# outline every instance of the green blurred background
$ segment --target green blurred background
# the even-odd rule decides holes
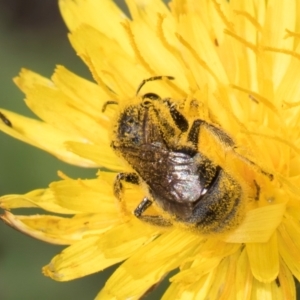
[[[12,78],[17,75],[22,67],[28,68],[45,76],[50,77],[56,65],[63,65],[72,71],[87,78],[91,78],[87,68],[75,54],[70,45],[67,38],[67,30],[60,16],[56,0],[0,0],[0,106],[28,116],[33,116],[23,102],[24,96],[12,82]],[[56,282],[42,275],[41,268],[50,261],[52,257],[61,251],[63,247],[46,244],[23,235],[0,222],[0,300],[30,300],[41,299],[46,300],[93,299],[114,269],[112,268],[99,273],[69,282],[62,283]],[[65,164],[48,154],[11,138],[0,132],[0,195],[23,193],[33,189],[47,187],[49,183],[58,179],[56,170],[60,170],[73,177],[90,178],[95,176],[96,170],[84,170]],[[159,299],[164,286],[162,286],[148,299]],[[120,0],[118,4],[124,9],[124,1]]]

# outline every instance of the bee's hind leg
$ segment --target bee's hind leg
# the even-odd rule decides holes
[[[122,182],[123,181],[133,184],[139,185],[140,184],[140,180],[137,174],[132,172],[133,173],[119,173],[116,177],[114,183],[113,189],[115,197],[119,200],[122,200],[123,185]]]
[[[148,209],[152,204],[153,203],[149,198],[145,197],[137,207],[134,211],[134,215],[141,220],[150,224],[163,227],[170,226],[172,225],[171,222],[161,216],[157,215],[154,216],[150,215],[142,215],[142,213]]]
[[[147,208],[151,206],[153,202],[146,197],[145,197],[137,207],[134,211],[134,215],[139,219],[150,224],[163,227],[169,226],[173,225],[170,222],[161,216],[143,215],[142,216],[143,212],[147,210]],[[115,197],[121,202],[122,202],[123,186],[122,181],[137,185],[140,185],[140,180],[139,176],[135,173],[119,173],[116,177],[113,188]],[[122,209],[126,212],[127,210],[124,203],[123,202]]]

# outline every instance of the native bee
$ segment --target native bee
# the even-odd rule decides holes
[[[239,182],[235,179],[221,167],[216,164],[201,152],[201,142],[199,148],[199,132],[204,128],[229,147],[234,147],[234,143],[230,136],[218,127],[200,119],[196,119],[190,125],[187,119],[176,106],[171,98],[162,98],[154,93],[145,93],[141,98],[140,104],[130,104],[121,111],[115,126],[111,147],[128,162],[135,172],[119,173],[116,177],[114,184],[114,195],[120,199],[123,187],[122,182],[128,182],[138,185],[142,183],[148,188],[148,195],[144,197],[134,211],[134,215],[138,218],[149,223],[160,226],[170,226],[175,222],[194,227],[204,233],[213,232],[222,232],[234,226],[240,222],[243,208],[243,190]],[[160,215],[149,215],[146,211],[154,201],[170,218]],[[166,79],[173,80],[172,76],[156,76],[143,81],[137,91],[137,95],[142,87],[147,81]],[[118,104],[114,101],[110,101],[105,104]],[[185,143],[179,138],[184,135]]]

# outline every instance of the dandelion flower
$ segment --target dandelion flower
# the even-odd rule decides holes
[[[300,189],[300,132],[298,124],[300,117],[300,43],[299,3],[295,0],[276,1],[173,0],[168,7],[159,0],[127,0],[130,13],[128,18],[111,0],[60,0],[59,5],[64,19],[70,31],[69,38],[74,49],[90,69],[95,82],[89,82],[59,65],[50,80],[28,70],[22,70],[15,82],[26,95],[26,104],[41,120],[27,118],[2,109],[0,129],[9,135],[47,151],[63,161],[83,167],[100,168],[95,179],[72,179],[60,172],[61,180],[50,184],[49,188],[32,191],[23,195],[8,195],[1,197],[1,207],[6,210],[1,219],[11,226],[33,237],[51,243],[69,245],[43,269],[44,274],[58,281],[67,281],[97,272],[117,263],[122,263],[97,295],[96,299],[138,299],[172,270],[176,270],[162,299],[296,299],[294,278],[300,280]],[[132,104],[139,108],[145,93],[154,93],[164,99],[171,99],[172,103],[161,115],[162,120],[173,122],[166,114],[175,107],[187,119],[189,127],[196,120],[204,120],[208,125],[199,133],[198,150],[236,182],[222,192],[231,204],[230,192],[240,188],[239,208],[225,227],[221,220],[210,227],[180,222],[154,202],[146,213],[166,217],[172,225],[163,227],[144,222],[132,213],[144,197],[149,195],[149,188],[145,182],[139,185],[124,183],[121,202],[114,196],[113,187],[117,174],[137,171],[124,156],[110,147],[120,123],[119,115]],[[46,215],[20,216],[9,211],[20,207],[37,207],[47,211]],[[144,79],[160,75],[171,76],[176,80],[159,80],[147,82],[137,94],[137,88]],[[183,145],[186,134],[168,134],[164,138]],[[226,134],[230,143],[216,133],[211,135],[211,126]],[[220,209],[216,204],[214,213]]]

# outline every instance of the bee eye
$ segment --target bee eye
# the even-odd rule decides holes
[[[161,100],[161,99],[157,94],[153,93],[146,93],[142,98],[143,102],[143,106],[146,107],[150,106],[151,105],[153,100]]]

